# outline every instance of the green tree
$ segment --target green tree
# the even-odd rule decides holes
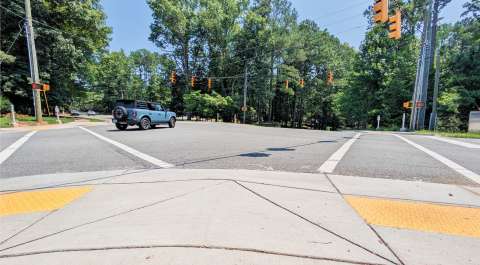
[[[89,63],[94,61],[95,56],[107,46],[111,29],[104,24],[106,17],[101,7],[99,0],[87,0],[55,1],[32,1],[32,15],[36,38],[35,37],[40,77],[42,81],[51,85],[49,96],[50,105],[69,105],[75,97],[84,93],[84,87],[83,76]],[[1,12],[1,31],[0,47],[8,47],[13,44],[10,54],[17,59],[11,64],[2,64],[1,87],[2,93],[12,101],[20,112],[27,112],[32,109],[31,102],[31,87],[29,83],[29,69],[25,34],[21,34],[24,15],[23,1],[3,1]]]

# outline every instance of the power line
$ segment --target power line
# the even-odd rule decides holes
[[[315,18],[318,19],[322,19],[328,17],[330,17],[336,14],[341,13],[346,10],[349,10],[350,8],[358,6],[363,5],[367,2],[371,2],[371,0],[366,0],[368,1],[363,0],[359,3],[357,3],[353,5],[348,6],[344,8],[336,10],[333,11],[328,13],[327,15],[321,17]]]
[[[7,52],[4,52],[8,54],[12,48],[15,43],[16,42],[23,31],[23,27],[22,29],[21,24],[23,22],[23,18],[19,23],[19,25],[18,23],[20,29],[19,30],[14,39],[9,47],[6,51]],[[0,62],[1,64],[1,60]]]
[[[58,33],[62,33],[66,35],[74,36],[74,34],[69,33],[52,26],[47,24],[47,23],[37,20],[32,18],[32,22],[34,22],[42,25]],[[0,8],[1,8],[14,15],[22,19],[24,19],[23,15],[24,16],[25,15],[23,12],[19,11],[19,13],[15,11],[1,5],[0,4]]]

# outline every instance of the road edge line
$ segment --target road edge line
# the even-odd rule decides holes
[[[449,159],[433,151],[418,144],[399,135],[395,134],[392,134],[395,136],[399,138],[407,143],[429,155],[433,158],[442,163],[451,169],[455,171],[465,177],[469,179],[478,184],[480,184],[480,175],[479,175],[474,172],[469,170]]]
[[[319,167],[317,171],[321,173],[333,173],[337,165],[348,151],[356,140],[362,135],[362,133],[358,133],[355,135],[344,144],[334,153]]]
[[[432,136],[427,136],[427,138],[433,139],[435,140],[444,142],[467,148],[474,149],[480,149],[480,145],[471,143],[468,143],[452,139],[442,138],[444,137]]]
[[[174,167],[174,165],[158,159],[146,154],[141,152],[126,145],[113,140],[94,132],[81,126],[77,127],[100,139],[115,146],[115,147],[119,148],[128,153],[148,162],[157,166],[161,168],[170,168]]]
[[[26,134],[9,146],[0,152],[0,165],[4,162],[14,153],[25,143],[38,131],[34,130],[36,131],[32,131]]]

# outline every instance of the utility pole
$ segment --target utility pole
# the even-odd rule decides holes
[[[36,120],[38,122],[43,122],[41,104],[40,91],[39,86],[40,82],[36,52],[35,44],[33,27],[32,22],[31,9],[30,0],[25,0],[25,5],[26,21],[25,28],[26,26],[27,43],[29,55],[29,59],[31,76],[33,92],[34,105]]]
[[[427,18],[427,11],[425,11],[424,16],[424,29],[422,33],[421,40],[421,47],[418,61],[417,62],[416,80],[415,81],[414,90],[412,98],[412,105],[410,119],[410,130],[414,130],[416,129],[417,119],[417,111],[418,111],[416,103],[418,99],[418,95],[420,88],[419,84],[420,82],[421,71],[423,62],[424,50],[424,46],[427,30],[426,32]]]
[[[440,48],[439,46],[436,50],[435,68],[435,75],[434,92],[433,99],[432,112],[430,118],[429,126],[429,130],[434,130],[436,129],[437,121],[437,101],[439,90],[440,69]]]
[[[420,100],[424,106],[418,110],[418,129],[424,129],[425,125],[425,121],[427,102],[428,89],[429,81],[430,69],[432,65],[432,52],[433,46],[431,46],[432,42],[433,32],[433,24],[436,24],[436,20],[432,22],[432,13],[433,1],[437,2],[439,0],[432,0],[430,3],[427,17],[428,19],[428,27],[427,38],[425,44],[425,53],[423,67],[421,96]]]
[[[244,77],[244,88],[243,95],[244,93],[243,104],[243,109],[242,107],[243,115],[243,124],[247,123],[246,122],[246,118],[247,104],[247,81],[248,83],[247,76],[247,62],[245,62]]]
[[[433,0],[430,0],[424,18],[424,23],[422,37],[422,45],[418,64],[417,65],[417,74],[416,78],[415,87],[412,99],[413,103],[412,111],[410,123],[410,129],[414,130],[419,128],[423,130],[424,126],[425,110],[426,105],[428,82],[428,77],[431,64],[431,58],[430,52],[432,24],[431,17],[432,12]],[[417,106],[417,102],[422,102],[424,106]]]

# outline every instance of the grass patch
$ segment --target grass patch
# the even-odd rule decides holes
[[[422,130],[423,131],[419,131],[415,132],[418,134],[425,135],[435,135],[447,137],[458,138],[463,138],[480,139],[480,133],[466,132],[445,132]]]
[[[88,121],[91,122],[103,122],[105,121],[100,119],[94,118],[89,118]]]
[[[35,117],[31,116],[22,115],[18,115],[17,114],[16,119],[17,122],[22,124],[23,125],[32,125],[32,126],[36,125],[36,121]],[[11,119],[10,115],[4,115],[0,117],[0,128],[7,128],[12,127]],[[47,124],[58,124],[57,121],[56,117],[46,117],[47,116],[43,117],[43,119]],[[60,119],[65,125],[65,123],[69,123],[74,121],[74,118],[68,117],[61,117]]]
[[[10,119],[9,118],[5,116],[1,116],[0,119],[0,128],[8,128],[12,126],[10,122]]]

